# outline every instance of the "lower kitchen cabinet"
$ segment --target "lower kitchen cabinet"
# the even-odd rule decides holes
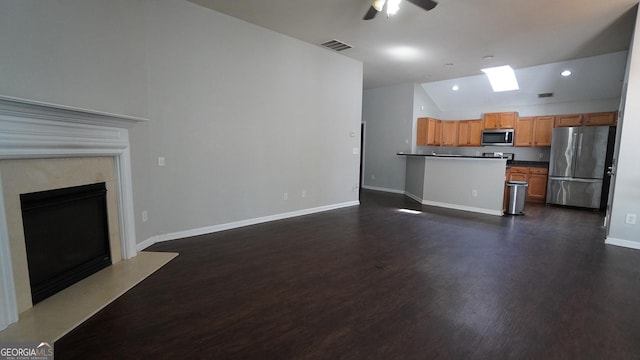
[[[548,170],[544,168],[529,168],[529,174],[527,194],[527,201],[532,202],[544,203],[546,200],[546,195],[548,174]]]
[[[523,167],[513,166],[507,172],[507,177],[508,181],[526,181],[528,184],[526,201],[529,202],[544,203],[546,199],[548,169],[536,167]]]

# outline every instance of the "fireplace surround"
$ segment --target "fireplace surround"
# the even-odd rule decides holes
[[[116,180],[117,217],[119,224],[120,257],[125,260],[136,256],[136,248],[131,175],[131,161],[128,128],[147,120],[145,119],[111,114],[21,99],[0,96],[0,160],[19,159],[32,159],[87,158],[104,157],[113,159]],[[18,321],[18,307],[14,280],[13,263],[9,243],[9,236],[2,180],[4,174],[0,173],[0,331],[10,324]]]

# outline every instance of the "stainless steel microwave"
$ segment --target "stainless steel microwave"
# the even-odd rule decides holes
[[[514,136],[514,129],[501,129],[497,130],[482,130],[482,138],[481,145],[486,146],[513,146]]]

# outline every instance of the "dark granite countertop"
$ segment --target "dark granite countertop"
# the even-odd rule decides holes
[[[506,157],[495,157],[473,156],[466,155],[446,154],[422,154],[410,153],[398,152],[397,155],[408,156],[432,157],[443,158],[451,158],[474,159],[506,159]]]
[[[507,161],[507,166],[514,166],[531,167],[548,168],[549,166],[549,162],[539,161],[527,161],[517,160]]]

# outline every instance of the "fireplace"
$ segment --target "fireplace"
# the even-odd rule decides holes
[[[106,183],[98,183],[23,194],[20,197],[27,259],[32,300],[33,305],[111,264],[107,210]]]
[[[26,253],[21,215],[13,215],[15,208],[20,213],[19,194],[107,181],[109,215],[111,258],[114,263],[119,259],[129,259],[137,255],[136,249],[131,171],[131,160],[128,128],[148,120],[143,119],[21,99],[0,96],[0,331],[18,320],[18,314],[28,310],[32,305]],[[38,165],[19,179],[15,178],[17,172],[6,167],[21,163],[32,163]],[[19,191],[16,196],[9,193],[9,187],[25,188],[21,178],[35,181],[24,191]]]

